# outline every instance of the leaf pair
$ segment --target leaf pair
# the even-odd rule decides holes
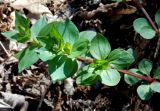
[[[106,85],[110,86],[114,86],[118,84],[120,80],[121,77],[119,72],[116,69],[123,68],[127,67],[128,66],[134,61],[134,57],[128,52],[122,49],[116,49],[112,51],[109,43],[107,39],[103,35],[99,34],[98,34],[89,41],[91,41],[91,45],[90,46],[89,51],[92,57],[95,59],[93,63],[83,68],[78,75],[77,80],[76,80],[78,84],[87,85],[91,85],[97,83],[98,81],[101,82]],[[113,69],[114,67],[115,69]]]
[[[122,49],[116,49],[111,52],[111,47],[108,41],[103,35],[99,34],[97,34],[91,41],[91,45],[89,50],[91,54],[95,59],[100,60],[107,60],[109,62],[112,67],[117,68],[123,68],[127,66],[133,62],[134,60],[134,59],[133,55],[132,55],[126,51]]]
[[[145,18],[139,18],[135,20],[134,19],[133,26],[135,31],[140,34],[143,38],[147,39],[151,39],[155,37],[156,35],[156,33],[148,22]],[[159,8],[155,15],[155,20],[159,28],[160,28],[160,10]]]
[[[150,73],[152,69],[152,64],[153,66],[152,62],[146,59],[144,59],[139,63],[138,68],[139,69],[134,68],[129,70],[129,72],[133,72],[132,73],[144,76],[145,75],[146,76],[150,76]],[[126,83],[130,85],[133,85],[140,81],[141,80],[137,78],[129,75],[125,74],[124,78]]]
[[[15,26],[16,30],[14,30],[2,33],[2,35],[8,38],[8,39],[15,40],[19,42],[23,43],[29,40],[31,36],[30,28],[30,24],[29,20],[23,17],[20,13],[16,12],[15,13],[16,18],[15,22]]]
[[[116,72],[118,71],[114,69],[110,69],[98,71],[94,71],[94,68],[90,67],[91,66],[87,66],[85,67],[84,67],[80,73],[78,75],[76,81],[77,84],[86,85],[93,85],[97,83],[97,82],[101,82],[106,85],[110,86],[114,86],[118,84],[120,80],[120,76],[119,72]]]
[[[16,26],[15,30],[2,33],[2,35],[3,35],[9,39],[14,40],[18,41],[16,42],[20,42],[22,43],[27,42],[27,41],[32,39],[34,41],[36,37],[41,29],[46,23],[46,22],[45,18],[42,18],[35,23],[37,24],[34,24],[31,28],[30,30],[30,24],[29,20],[25,18],[18,12],[14,13],[16,14],[16,18],[15,22]],[[31,42],[31,46],[28,47],[19,52],[16,56],[19,60],[18,68],[19,72],[19,73],[30,66],[31,65],[35,63],[39,58],[39,57],[36,51],[37,49],[37,47],[34,43],[34,46]]]
[[[146,100],[150,99],[154,91],[155,92],[159,92],[160,94],[160,88],[159,90],[160,84],[160,83],[156,81],[155,81],[151,83],[145,83],[145,82],[143,83],[143,81],[135,77],[125,74],[124,78],[126,83],[130,85],[133,85],[139,82],[140,80],[142,83],[137,89],[137,92],[139,96],[142,100]],[[139,63],[138,68],[139,69],[130,69],[129,71],[135,74],[136,74],[144,76],[150,76],[150,72],[151,72],[153,66],[152,62],[146,59],[144,59]],[[155,70],[154,73],[153,78],[159,79],[160,81],[160,77],[159,68]]]

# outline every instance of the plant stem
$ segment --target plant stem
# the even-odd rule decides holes
[[[141,2],[140,4],[138,0],[134,0],[134,1],[142,11],[146,17],[148,21],[154,30],[157,34],[158,39],[155,51],[154,56],[154,58],[156,58],[160,47],[160,33],[158,29],[153,21],[145,9],[141,4]]]
[[[152,82],[156,79],[149,77],[151,76],[144,76],[140,75],[130,72],[127,70],[120,69],[116,69],[118,72],[132,76],[146,81],[151,83]],[[87,59],[83,57],[78,57],[77,60],[84,62],[89,64],[93,62],[93,59],[91,58]]]
[[[11,56],[8,52],[0,40],[0,45],[6,54],[8,58]]]
[[[143,76],[127,71],[129,70],[116,69],[118,72],[132,76],[146,81],[151,83],[152,82],[154,81],[154,78],[152,78],[149,76]]]
[[[142,11],[145,15],[148,20],[148,21],[152,27],[155,31],[156,32],[158,32],[158,29],[153,21],[146,11],[143,7],[140,7]]]
[[[152,27],[155,31],[156,32],[158,32],[158,29],[153,21],[145,9],[141,4],[141,3],[138,2],[140,1],[136,1],[136,3],[138,6],[142,11],[146,17],[148,21]]]
[[[93,61],[93,59],[91,58],[77,57],[77,60],[84,62],[88,64],[91,64]]]

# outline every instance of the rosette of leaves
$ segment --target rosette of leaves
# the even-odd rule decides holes
[[[90,42],[90,45],[89,52],[91,56],[94,60],[93,63],[86,66],[82,68],[83,69],[79,71],[76,81],[78,84],[85,85],[92,85],[98,83],[96,82],[100,82],[106,85],[110,86],[114,86],[118,84],[120,80],[121,76],[117,69],[120,69],[128,67],[134,60],[134,58],[132,54],[122,49],[116,49],[112,51],[111,52],[111,47],[106,37],[98,33]],[[91,36],[90,38],[92,38]]]
[[[143,38],[147,39],[151,39],[155,37],[156,35],[155,29],[154,31],[153,29],[147,20],[148,19],[143,18],[139,18],[135,20],[134,19],[133,26],[135,31],[140,34]],[[160,8],[159,8],[155,15],[155,21],[157,24],[158,28],[160,28]]]
[[[126,83],[130,85],[134,85],[138,83],[140,83],[140,84],[137,89],[138,96],[143,100],[147,100],[150,99],[153,93],[156,92],[160,93],[160,82],[158,82],[160,79],[160,68],[158,68],[154,71],[153,76],[154,80],[155,79],[152,83],[149,83],[145,81],[129,75],[125,74],[124,79]],[[144,59],[139,63],[138,68],[131,69],[128,71],[138,75],[147,76],[151,76],[150,74],[153,66],[151,61],[147,60],[148,59]]]

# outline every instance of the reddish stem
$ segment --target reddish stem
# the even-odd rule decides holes
[[[149,76],[143,76],[130,72],[127,70],[117,69],[117,71],[122,73],[125,74],[138,78],[146,81],[151,83],[152,82],[154,81],[154,78],[152,78]]]
[[[146,17],[148,21],[157,34],[158,38],[157,44],[154,55],[154,58],[156,58],[160,47],[160,34],[159,29],[158,29],[153,21],[147,12],[141,4],[141,3],[138,2],[140,1],[135,1],[138,6],[142,11]]]
[[[138,6],[142,11],[146,17],[148,21],[152,27],[155,31],[156,32],[158,32],[158,29],[153,21],[147,12],[141,4],[142,3],[140,3],[137,1],[135,1]]]
[[[143,7],[141,7],[142,12],[143,12],[148,20],[148,21],[152,27],[155,31],[156,32],[158,32],[158,29],[154,23],[151,18]]]
[[[129,70],[116,69],[118,72],[132,76],[146,81],[151,83],[152,82],[156,79],[149,77],[151,76],[144,76],[133,73],[128,71]],[[87,58],[82,57],[78,57],[77,60],[84,62],[89,64],[93,62],[93,59],[91,58],[85,59]]]

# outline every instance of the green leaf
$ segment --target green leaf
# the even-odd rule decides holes
[[[36,38],[43,27],[47,25],[47,22],[46,17],[43,17],[39,19],[36,23],[32,25],[31,29],[31,33],[33,38]]]
[[[57,81],[65,79],[69,77],[70,77],[75,74],[78,68],[78,64],[77,64],[76,60],[73,60],[69,58],[65,55],[59,55],[57,56],[48,62],[49,68],[48,67],[49,73],[53,82],[57,82]]]
[[[111,49],[110,45],[108,41],[103,35],[99,34],[96,34],[98,35],[94,38],[93,39],[91,42],[91,44],[90,49],[89,49],[92,56],[97,59],[105,59],[108,55],[110,53]]]
[[[36,63],[39,58],[36,52],[35,53],[36,48],[31,46],[28,47],[24,49],[20,52],[16,54],[16,58],[20,60],[19,61],[18,67],[19,73],[23,71],[23,70],[27,68],[33,64]]]
[[[74,43],[71,55],[69,56],[72,57],[76,57],[80,56],[84,54],[88,51],[88,47],[89,41],[87,39],[81,38],[79,39]]]
[[[47,61],[52,59],[56,56],[50,52],[46,49],[45,48],[41,48],[35,51],[37,52],[40,59],[45,62],[46,61]]]
[[[16,29],[19,30],[19,27],[23,27],[25,29],[29,29],[30,25],[30,24],[29,20],[23,17],[20,13],[16,11],[15,14],[16,18],[15,21]]]
[[[62,37],[58,31],[56,26],[55,28],[54,22],[53,22],[51,23],[50,23],[44,26],[40,31],[37,38],[41,45],[45,47],[46,49],[51,50],[57,51],[62,50],[63,46],[64,46],[64,42]]]
[[[110,65],[115,68],[124,68],[128,66],[132,63],[134,62],[134,58],[133,55],[132,55],[126,51],[122,49],[116,49],[112,51],[109,55],[107,60],[110,61]]]
[[[106,70],[101,70],[103,71],[99,74],[101,78],[101,82],[106,85],[111,86],[115,86],[120,82],[120,78],[121,78],[120,74],[117,70],[113,69],[108,69]]]
[[[151,69],[152,71],[152,66],[153,66],[152,62],[146,59],[144,59],[139,63],[138,67],[140,71],[146,75],[150,75]]]
[[[15,31],[15,30],[4,32],[3,31],[2,35],[11,40],[15,40],[19,42],[23,43],[29,40],[31,35],[29,34],[31,34],[29,29],[22,31],[21,29],[21,32]]]
[[[83,31],[79,33],[79,38],[82,39],[88,39],[90,43],[91,41],[97,34],[95,31]]]
[[[46,36],[47,37],[38,37],[38,40],[41,45],[42,46],[48,50],[51,51],[53,50],[54,43],[54,39],[50,37]]]
[[[155,37],[156,33],[152,28],[153,27],[148,26],[144,26],[140,31],[140,35],[144,38],[147,39],[151,39]]]
[[[154,74],[154,78],[159,79],[160,81],[160,67],[159,67],[152,73]]]
[[[72,21],[71,21],[67,19],[65,22],[54,22],[54,25],[57,30],[59,33],[63,38],[65,43],[69,42],[72,46],[79,37],[79,32],[77,28]]]
[[[124,77],[125,82],[130,85],[134,85],[141,80],[137,78],[129,75],[127,74],[125,74]],[[138,75],[142,75],[138,69],[131,69],[128,71]]]
[[[16,18],[15,22],[16,28],[16,32],[15,30],[7,32],[2,33],[2,35],[3,35],[12,40],[17,40],[19,42],[23,43],[29,40],[31,35],[30,27],[30,23],[28,19],[24,18],[19,12],[15,12]]]
[[[152,91],[151,90],[150,85],[140,85],[137,89],[138,96],[143,100],[149,100],[150,99],[152,95]]]
[[[24,43],[30,39],[31,35],[30,29],[25,29],[27,30],[20,30],[22,31],[18,33],[17,41],[23,43]]]
[[[160,93],[160,82],[152,82],[150,86],[153,91]]]
[[[63,50],[64,50],[66,54],[70,55],[72,50],[72,48],[71,44],[67,42],[64,47]]]
[[[108,61],[104,60],[94,60],[92,64],[90,64],[90,66],[95,68],[95,70],[104,70],[108,68]]]
[[[50,33],[52,30],[54,26],[54,22],[52,22],[46,25],[41,29],[40,30],[38,34],[38,37],[45,37],[49,35],[50,35]]]
[[[150,25],[146,19],[144,18],[139,18],[135,20],[134,19],[133,26],[135,31],[139,33],[141,32],[142,28],[146,26],[150,26]]]
[[[153,39],[151,38],[155,37],[156,32],[154,31],[148,22],[145,18],[140,18],[136,19],[133,23],[134,30],[140,34],[143,38],[148,39]]]
[[[17,40],[18,36],[18,32],[14,30],[10,31],[9,31],[1,33],[2,35],[11,40]]]
[[[134,50],[132,49],[134,48],[130,48],[126,50],[129,54],[130,53],[131,56],[132,54],[134,58],[137,58],[137,56]]]
[[[159,8],[155,15],[155,20],[159,28],[160,28],[160,8]]]
[[[87,67],[83,67],[82,71],[79,73],[76,79],[76,83],[82,85],[91,85],[96,84],[96,83],[99,79],[100,78],[99,75],[98,76],[95,72],[94,74],[94,68],[93,68],[86,66]]]

